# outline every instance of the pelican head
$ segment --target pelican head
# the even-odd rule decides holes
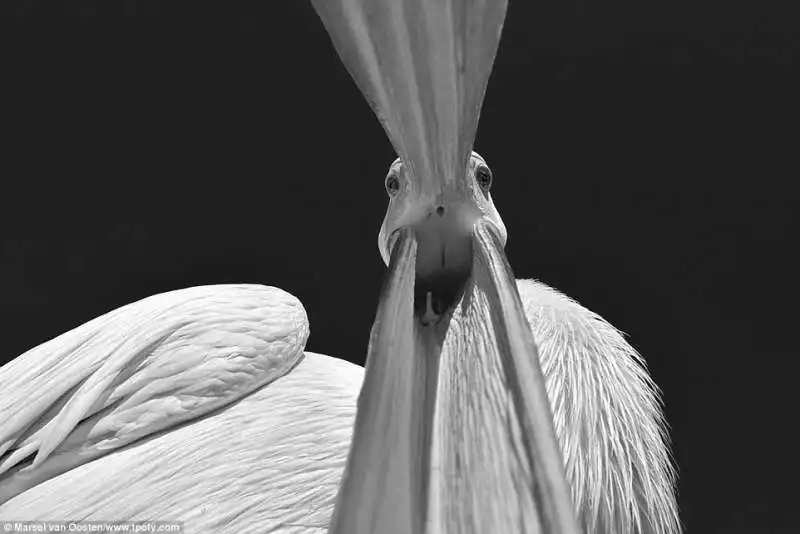
[[[463,173],[459,173],[451,183],[442,183],[432,191],[426,191],[423,183],[400,158],[395,160],[384,180],[389,203],[377,242],[384,262],[389,267],[390,253],[402,228],[412,229],[417,242],[417,253],[415,267],[415,312],[421,315],[426,324],[441,317],[444,312],[452,306],[472,271],[472,241],[473,229],[477,221],[484,220],[504,247],[507,239],[506,228],[492,200],[491,191],[493,175],[485,160],[473,150]]]

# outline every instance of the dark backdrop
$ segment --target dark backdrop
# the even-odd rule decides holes
[[[743,533],[796,532],[796,416],[796,313],[790,309],[797,243],[789,234],[798,171],[797,54],[797,15],[789,1],[684,0],[512,1],[486,100],[476,145],[495,172],[494,198],[511,233],[507,252],[518,276],[535,277],[566,292],[628,333],[663,389],[680,473],[680,505],[687,532]],[[394,154],[380,126],[340,62],[308,1],[26,1],[1,2],[0,295],[4,360],[113,308],[155,293],[196,284],[246,282],[278,285],[304,302],[312,325],[310,349],[362,363],[384,268],[375,243],[385,204],[382,180]]]

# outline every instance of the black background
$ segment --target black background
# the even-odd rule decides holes
[[[688,532],[797,532],[797,374],[792,372],[796,355],[796,237],[790,237],[798,167],[798,16],[792,1],[670,0],[539,1],[512,0],[475,145],[495,172],[494,199],[510,232],[507,253],[518,277],[535,277],[569,294],[628,333],[663,389],[680,475],[680,510]],[[384,268],[375,245],[386,202],[382,180],[395,155],[380,126],[340,62],[308,1],[28,1],[2,2],[1,36],[0,297],[4,360],[113,308],[158,292],[206,283],[249,282],[280,286],[302,299],[313,327],[308,348],[362,364]]]

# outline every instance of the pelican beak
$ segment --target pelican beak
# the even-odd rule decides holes
[[[376,113],[415,183],[418,212],[391,236],[389,269],[371,334],[365,377],[359,400],[353,439],[330,529],[333,534],[483,533],[488,532],[565,534],[578,532],[535,344],[495,225],[482,214],[467,213],[458,207],[450,211],[456,219],[435,221],[436,208],[467,197],[464,177],[475,136],[481,105],[499,40],[506,9],[506,0],[312,0],[341,58]],[[434,250],[445,246],[459,252],[458,283],[440,288]],[[424,319],[431,306],[430,295],[444,290],[451,296],[434,323]]]

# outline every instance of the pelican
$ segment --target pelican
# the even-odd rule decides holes
[[[312,0],[339,55],[378,116],[399,155],[384,179],[389,206],[379,233],[379,251],[388,269],[371,334],[366,368],[305,350],[310,325],[299,299],[278,288],[246,284],[193,287],[150,297],[110,312],[30,350],[0,369],[0,520],[182,520],[186,532],[479,533],[678,533],[681,529],[674,492],[675,480],[658,392],[638,354],[608,322],[537,280],[515,280],[503,250],[509,234],[490,195],[494,177],[485,159],[472,150],[481,105],[506,11],[506,1],[450,0]]]

